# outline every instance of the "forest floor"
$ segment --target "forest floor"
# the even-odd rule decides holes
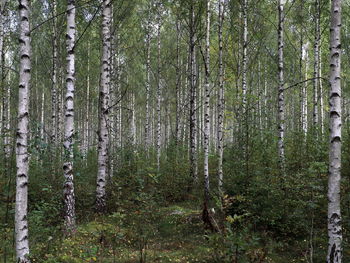
[[[126,263],[153,262],[213,262],[212,257],[212,249],[204,234],[203,224],[201,220],[201,210],[195,208],[188,203],[160,208],[150,207],[138,210],[121,210],[106,216],[95,217],[90,219],[85,223],[79,225],[74,237],[49,241],[41,244],[40,251],[45,251],[44,258],[36,258],[34,253],[33,262],[101,262],[105,263],[114,262]]]

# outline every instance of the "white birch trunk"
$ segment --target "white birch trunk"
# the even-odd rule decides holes
[[[8,164],[8,160],[10,156],[11,149],[10,144],[10,135],[9,137],[10,129],[10,95],[11,97],[10,84],[9,86],[10,81],[6,81],[5,65],[6,67],[5,50],[4,46],[5,36],[4,28],[5,18],[5,7],[6,1],[0,1],[0,55],[1,63],[0,61],[1,71],[1,85],[3,94],[2,103],[2,110],[1,114],[2,124],[1,130],[3,137],[3,141],[5,164],[5,169],[7,169]]]
[[[111,40],[110,24],[111,22],[111,0],[103,0],[102,19],[102,40],[103,42],[101,63],[100,86],[100,91],[99,104],[100,104],[99,113],[98,146],[98,172],[97,177],[96,200],[96,212],[104,212],[106,208],[106,182],[108,175],[108,147],[109,143],[108,128],[108,123],[109,119],[108,115],[109,107],[109,96],[110,80]]]
[[[65,234],[70,235],[74,233],[75,229],[75,202],[73,168],[73,148],[75,128],[74,125],[74,104],[75,82],[75,57],[74,48],[76,36],[76,30],[75,15],[76,11],[75,6],[75,0],[68,0],[67,11],[67,25],[66,44],[67,52],[66,81],[65,109],[64,132],[64,140],[63,144],[64,148],[64,162],[63,167],[65,180],[63,188],[64,200],[64,220]]]
[[[136,146],[136,130],[137,132],[136,125],[135,108],[135,93],[136,92],[132,91],[131,98],[131,131],[131,137],[132,145],[135,146]]]
[[[28,145],[29,123],[29,98],[30,80],[31,76],[30,72],[31,68],[31,50],[30,27],[29,17],[30,11],[30,4],[28,0],[19,0],[20,34],[19,33],[20,52],[19,92],[18,103],[18,120],[16,144],[16,164],[17,168],[16,185],[15,223],[16,262],[22,263],[26,263],[30,262],[29,258],[28,223],[27,219],[28,195],[28,176],[29,164]]]
[[[242,90],[243,114],[243,118],[245,119],[247,118],[246,114],[247,100],[247,55],[248,35],[248,30],[247,9],[247,0],[243,0],[243,45],[242,66]]]
[[[196,70],[196,55],[195,26],[195,22],[194,7],[192,2],[190,9],[190,39],[189,43],[190,59],[189,64],[190,62],[189,68],[190,72],[189,73],[190,78],[189,82],[190,86],[190,174],[193,180],[196,182],[198,181],[198,176],[197,153],[197,124],[196,93],[196,83],[197,79]]]
[[[313,122],[315,127],[314,127],[316,130],[319,121],[318,104],[319,79],[319,61],[320,39],[320,0],[315,0],[315,32],[314,53],[314,66],[313,87],[314,90],[313,95]]]
[[[305,139],[306,139],[308,128],[308,110],[307,112],[308,105],[307,86],[308,85],[307,82],[305,82],[302,87],[301,109],[301,117],[302,129],[304,133]],[[309,59],[308,52],[308,41],[302,48],[302,55],[303,59],[305,62],[305,75],[304,80],[307,80],[308,78]]]
[[[224,81],[223,58],[223,40],[222,35],[224,15],[224,0],[219,0],[219,28],[218,32],[219,46],[219,89],[218,93],[217,118],[218,122],[217,133],[217,138],[218,160],[218,186],[219,194],[222,195],[223,175],[223,170],[222,166],[223,160],[223,140],[224,132],[223,134],[224,122]],[[247,4],[245,0],[245,5]]]
[[[210,0],[208,0],[207,3],[206,29],[206,35],[205,58],[205,81],[204,86],[205,84],[204,105],[204,163],[204,209],[207,209],[209,201],[210,195],[210,189],[209,166],[208,162],[209,156],[209,148],[210,126],[210,87],[209,83],[210,73],[210,12]]]
[[[51,98],[51,115],[52,135],[51,133],[52,138],[52,142],[55,146],[56,145],[57,141],[57,128],[58,124],[57,119],[57,106],[58,108],[57,101],[57,52],[58,48],[57,27],[57,17],[56,19],[57,11],[57,5],[56,0],[53,0],[53,10],[52,15],[54,16],[53,21],[52,32],[53,30],[53,47],[52,56],[53,54],[52,61],[52,77]]]
[[[323,94],[324,90],[323,92],[322,72],[322,69],[321,50],[320,48],[319,57],[319,87],[320,105],[320,115],[321,133],[322,137],[324,134],[324,126],[325,114]]]
[[[180,62],[180,24],[178,20],[176,22],[176,85],[176,112],[175,133],[175,139],[176,145],[178,145],[180,138],[180,104],[181,106],[180,99],[180,84],[181,86]]]
[[[87,157],[87,152],[88,154],[90,143],[89,145],[90,133],[90,125],[91,127],[90,120],[90,42],[88,42],[88,51],[87,70],[87,82],[86,101],[86,105],[85,122],[84,141],[84,147],[83,152],[85,157]]]
[[[278,79],[279,83],[278,88],[278,149],[280,168],[283,175],[285,174],[285,155],[284,144],[285,122],[285,112],[284,89],[284,56],[283,52],[284,48],[284,4],[285,0],[279,0],[278,3],[278,62]]]
[[[149,14],[147,27],[146,46],[146,98],[146,102],[145,131],[145,143],[147,154],[151,144],[150,123],[150,70],[151,72],[150,63],[150,55],[151,49],[150,45],[151,37],[151,27],[150,14]]]
[[[330,26],[330,100],[330,133],[329,156],[329,168],[328,191],[328,246],[327,263],[342,263],[342,231],[341,222],[340,199],[341,166],[341,127],[342,123],[341,116],[341,36],[341,0],[333,0],[332,3],[330,18],[331,23]]]
[[[161,18],[160,11],[161,13],[160,7],[160,3],[158,7],[159,8],[158,12],[159,12],[158,16],[157,37],[157,65],[158,63],[157,72],[157,138],[156,142],[157,158],[157,170],[159,173],[160,165],[161,145],[161,38],[160,40],[161,34]]]
[[[41,102],[41,110],[40,117],[41,115],[40,124],[41,122],[40,131],[40,137],[42,141],[45,141],[44,135],[45,129],[44,119],[45,119],[44,109],[45,103],[45,95],[44,91],[42,91]]]

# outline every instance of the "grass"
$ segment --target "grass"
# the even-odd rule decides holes
[[[210,262],[211,249],[207,241],[204,236],[204,232],[200,216],[200,210],[193,207],[189,207],[189,204],[183,204],[166,207],[137,210],[124,210],[105,216],[97,216],[91,221],[79,225],[74,236],[70,238],[60,239],[53,239],[39,245],[35,248],[32,258],[32,262],[45,262],[52,263],[56,262],[65,263],[92,262],[101,262],[105,263],[114,262],[122,263],[157,262],[203,262]]]

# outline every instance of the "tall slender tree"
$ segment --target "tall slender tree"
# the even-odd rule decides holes
[[[20,263],[29,263],[29,251],[27,210],[28,202],[28,177],[29,163],[28,146],[29,124],[29,94],[31,74],[31,49],[30,26],[30,2],[27,0],[19,0],[20,33],[19,35],[20,51],[19,56],[20,60],[19,83],[18,110],[18,120],[16,146],[16,163],[17,167],[16,186],[15,224],[16,261]]]
[[[109,90],[110,86],[111,46],[111,34],[110,30],[111,18],[111,0],[103,0],[102,5],[102,28],[101,26],[102,34],[102,51],[101,64],[100,81],[99,114],[98,144],[98,171],[97,178],[96,201],[96,212],[104,212],[106,208],[106,182],[108,175],[108,152],[109,138],[108,134],[109,108]]]
[[[207,210],[210,196],[210,188],[209,181],[210,183],[209,174],[209,165],[208,161],[209,157],[209,148],[210,126],[210,86],[209,82],[210,78],[210,14],[211,16],[210,8],[210,0],[207,0],[206,28],[205,61],[204,66],[205,64],[205,79],[204,86],[205,84],[204,105],[204,163],[204,210]]]
[[[73,148],[75,128],[74,125],[74,104],[75,82],[75,54],[74,50],[76,35],[76,20],[75,22],[76,13],[75,0],[67,0],[67,22],[66,45],[67,52],[66,79],[65,111],[64,130],[64,140],[63,144],[64,148],[64,162],[63,167],[65,180],[63,188],[64,200],[64,220],[65,234],[70,235],[74,233],[76,225],[75,220],[75,202],[73,168]]]
[[[278,119],[278,152],[279,156],[280,168],[283,175],[285,172],[285,155],[284,144],[285,122],[285,112],[284,89],[284,21],[285,17],[284,12],[284,5],[287,0],[278,0],[278,84],[278,115],[277,113]]]
[[[189,114],[190,118],[190,174],[193,180],[197,183],[198,177],[197,150],[197,113],[196,102],[197,98],[196,93],[197,76],[196,61],[196,36],[195,27],[196,23],[195,18],[194,1],[191,1],[190,5],[189,20],[189,70],[190,98],[190,110]]]
[[[340,197],[341,167],[341,127],[342,123],[341,114],[342,109],[341,88],[341,8],[342,0],[332,0],[330,19],[330,73],[329,77],[330,87],[330,132],[329,155],[329,168],[328,191],[328,246],[327,263],[342,263],[342,231],[341,220]]]
[[[319,72],[320,48],[320,8],[321,10],[320,4],[320,0],[315,0],[315,32],[314,53],[314,65],[313,86],[313,121],[315,128],[317,127],[319,120],[318,104],[319,98],[318,94],[319,90]]]
[[[151,49],[151,27],[152,29],[151,20],[151,8],[149,7],[148,13],[146,40],[146,93],[146,109],[145,128],[145,144],[147,152],[151,144],[151,138],[150,119],[150,79],[151,67],[150,63]]]
[[[58,108],[57,101],[57,65],[58,47],[57,26],[57,4],[56,0],[53,0],[52,5],[52,9],[53,9],[52,13],[53,19],[52,27],[53,37],[52,58],[52,78],[51,99],[51,119],[52,123],[51,123],[52,131],[51,138],[52,136],[52,141],[55,145],[57,141],[57,124],[58,126],[57,117],[57,106]]]
[[[157,169],[159,172],[160,166],[161,144],[161,2],[158,2],[157,5],[158,8],[157,13],[158,11],[157,17],[158,15],[157,22],[157,65],[158,63],[157,70],[157,138],[156,142],[157,156]]]
[[[224,142],[223,140],[224,132],[223,134],[224,122],[224,80],[223,57],[223,34],[222,36],[223,31],[224,9],[224,0],[219,0],[219,21],[218,25],[219,27],[218,33],[219,45],[219,84],[218,99],[217,108],[218,118],[217,137],[218,159],[218,185],[220,196],[222,192],[223,178],[223,166],[222,168],[223,160],[223,146]]]

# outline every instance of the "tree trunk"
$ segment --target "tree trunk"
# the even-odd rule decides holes
[[[176,145],[178,145],[180,138],[180,88],[181,84],[180,63],[180,24],[177,18],[176,23],[176,85],[176,113],[175,134],[175,139]]]
[[[110,77],[110,71],[111,35],[110,29],[111,17],[111,0],[103,0],[102,23],[102,38],[103,43],[101,63],[100,88],[99,107],[99,117],[98,140],[98,171],[97,178],[96,201],[96,211],[101,213],[106,211],[106,183],[108,171],[108,147],[109,143],[108,128],[109,97]]]
[[[223,59],[223,40],[222,35],[224,15],[224,0],[219,0],[219,24],[218,22],[219,28],[218,32],[219,46],[219,81],[218,102],[217,109],[218,117],[217,138],[218,160],[218,186],[219,194],[222,195],[223,175],[223,170],[222,166],[223,160],[223,138],[224,132],[223,134],[224,122],[224,82]]]
[[[323,93],[322,73],[322,69],[321,50],[320,48],[319,55],[319,88],[320,106],[320,116],[321,132],[322,137],[324,134],[324,123],[325,115]]]
[[[29,112],[29,97],[31,61],[30,59],[31,53],[30,24],[29,20],[30,8],[29,0],[19,0],[20,31],[19,38],[20,48],[20,52],[19,56],[20,60],[19,85],[18,110],[18,120],[16,144],[16,164],[17,168],[16,185],[15,225],[16,261],[20,263],[27,263],[31,261],[28,259],[29,253],[27,210],[28,202],[28,181],[29,159],[28,150],[29,118],[28,116]]]
[[[301,102],[301,118],[302,128],[305,138],[306,139],[308,128],[308,114],[307,110],[308,106],[307,87],[308,83],[306,82],[305,82],[302,87]],[[308,42],[302,46],[302,55],[303,59],[305,62],[305,67],[304,80],[308,80],[308,67],[309,63],[308,50]]]
[[[161,34],[161,12],[160,7],[161,9],[161,5],[159,2],[158,7],[158,16],[157,37],[157,62],[158,66],[157,69],[157,139],[156,143],[157,155],[157,171],[159,172],[160,165],[161,145],[161,63],[161,38],[160,40]]]
[[[41,103],[40,124],[41,125],[40,128],[40,135],[41,141],[45,142],[45,122],[44,124],[45,116],[45,112],[44,114],[45,106],[45,93],[46,92],[42,91],[41,98]]]
[[[151,72],[150,63],[150,55],[151,49],[150,48],[151,42],[150,44],[151,38],[151,32],[150,9],[149,12],[147,26],[146,47],[146,97],[146,101],[145,132],[145,144],[147,153],[148,153],[150,145],[151,145],[150,124],[150,70]]]
[[[278,79],[279,83],[278,88],[278,143],[279,163],[282,175],[286,174],[285,173],[285,156],[284,143],[285,121],[285,113],[284,90],[284,56],[283,52],[284,46],[284,6],[285,0],[279,0],[278,5]]]
[[[66,85],[65,108],[64,137],[63,147],[64,145],[64,162],[63,167],[65,180],[64,183],[64,218],[65,234],[70,235],[74,233],[75,229],[75,200],[73,174],[73,148],[75,128],[74,127],[74,104],[75,82],[75,56],[74,49],[76,33],[75,15],[76,11],[75,6],[75,0],[68,0],[67,11],[67,31],[66,38],[67,58]]]
[[[51,122],[52,132],[51,136],[52,138],[52,142],[56,147],[57,139],[57,124],[58,126],[57,117],[57,64],[57,52],[58,48],[57,27],[57,17],[56,19],[57,11],[57,5],[56,0],[53,0],[53,10],[52,14],[54,18],[53,19],[53,24],[52,28],[53,34],[53,45],[52,56],[53,54],[52,61],[52,78],[51,99]]]
[[[319,121],[318,106],[319,76],[319,61],[320,39],[320,0],[315,0],[315,32],[314,53],[314,67],[313,90],[314,88],[313,97],[313,119],[314,127],[316,130]]]
[[[329,156],[329,168],[328,191],[328,238],[329,236],[328,246],[327,263],[342,263],[342,231],[341,222],[340,199],[341,164],[341,124],[342,126],[341,113],[342,109],[341,102],[341,4],[342,0],[333,0],[332,3],[330,19],[331,20],[330,29],[330,111],[330,133]]]
[[[197,115],[196,102],[196,83],[197,79],[196,70],[196,50],[195,27],[195,21],[194,5],[191,1],[190,12],[190,25],[189,32],[190,36],[189,47],[190,55],[189,62],[189,74],[190,80],[189,78],[190,90],[190,174],[195,183],[198,181],[198,176],[197,153],[197,118],[196,113]]]
[[[4,162],[5,172],[7,172],[8,168],[8,163],[11,152],[11,148],[10,139],[11,139],[10,132],[10,102],[11,94],[10,85],[10,81],[6,82],[6,75],[5,68],[6,64],[5,57],[5,49],[4,45],[5,37],[4,27],[5,19],[5,9],[6,1],[2,1],[0,4],[0,47],[1,81],[1,88],[3,96],[2,101],[2,110],[1,115],[2,123],[1,130],[3,137]]]
[[[90,120],[90,42],[89,40],[88,44],[87,73],[87,81],[86,86],[87,84],[86,99],[86,105],[85,122],[84,141],[83,153],[86,158],[88,153],[90,144],[89,145],[90,135],[90,125],[91,127]]]
[[[209,83],[210,73],[210,13],[211,15],[210,8],[210,1],[208,0],[207,3],[206,27],[206,34],[205,57],[205,81],[204,86],[205,84],[204,105],[204,145],[203,143],[204,149],[204,209],[208,208],[210,197],[210,190],[209,181],[210,183],[209,174],[209,166],[208,162],[209,156],[209,148],[210,126],[210,87]],[[205,212],[208,213],[208,211]]]

